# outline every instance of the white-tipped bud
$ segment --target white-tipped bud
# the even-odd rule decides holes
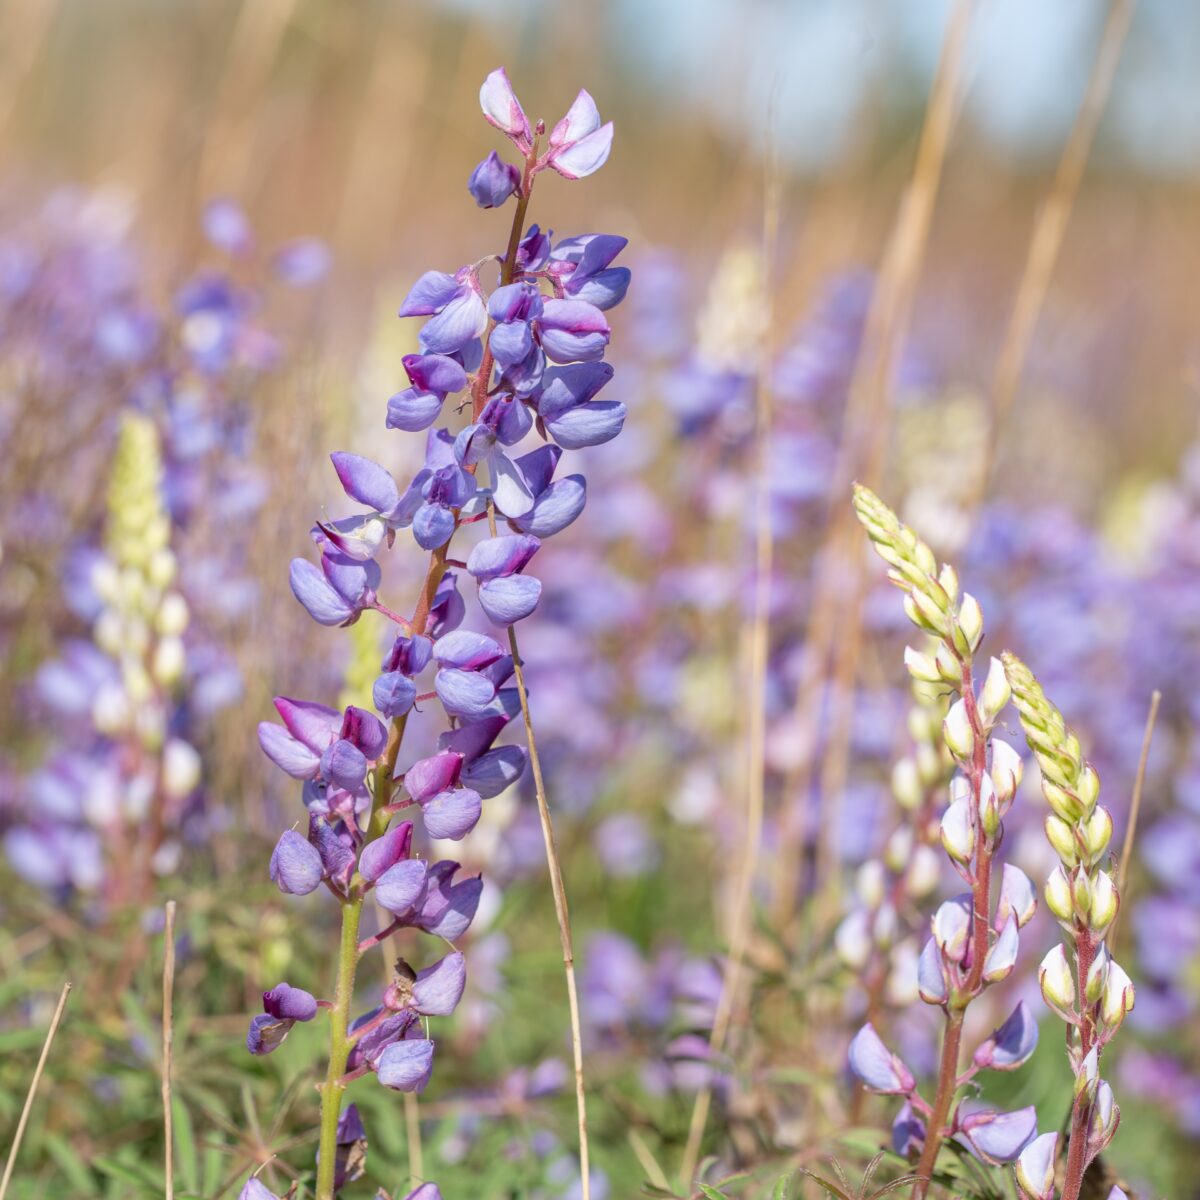
[[[869,909],[877,908],[883,901],[886,889],[886,874],[882,863],[875,860],[868,860],[859,868],[856,881],[856,889],[859,897],[865,907]]]
[[[1091,864],[1098,862],[1107,851],[1113,832],[1113,823],[1111,815],[1105,807],[1097,805],[1081,827],[1082,838]]]
[[[101,650],[112,656],[120,654],[124,641],[124,622],[120,612],[113,608],[105,608],[99,615],[93,627],[93,639]]]
[[[902,874],[910,861],[913,853],[913,831],[909,825],[901,825],[892,833],[885,846],[883,860],[887,869],[897,875]]]
[[[1030,1200],[1053,1200],[1055,1189],[1055,1169],[1058,1134],[1053,1132],[1039,1135],[1020,1152],[1015,1169],[1016,1178],[1023,1195]]]
[[[152,668],[154,678],[161,686],[170,687],[182,680],[186,667],[186,655],[183,640],[178,637],[166,637],[159,641],[155,649]]]
[[[941,861],[931,846],[921,844],[915,847],[909,863],[905,881],[905,887],[910,897],[919,900],[931,895],[938,886],[941,876]]]
[[[963,676],[961,662],[946,644],[942,643],[936,652],[935,661],[942,680],[955,688],[961,685]]]
[[[905,610],[910,619],[920,628],[940,636],[947,636],[951,627],[949,617],[932,599],[923,592],[916,590],[905,597]]]
[[[1106,1081],[1101,1080],[1094,1099],[1089,1121],[1088,1138],[1088,1155],[1101,1153],[1109,1144],[1115,1135],[1120,1119],[1120,1109],[1116,1104],[1111,1087]],[[1115,1187],[1106,1200],[1127,1200],[1126,1193]]]
[[[1017,751],[1008,743],[1000,739],[992,739],[991,744],[992,755],[990,774],[1002,809],[1006,811],[1011,804],[1023,776],[1023,762]]]
[[[934,657],[910,647],[906,647],[904,653],[904,660],[906,668],[914,679],[921,682],[940,683],[942,679]]]
[[[1081,773],[1076,791],[1078,797],[1086,812],[1090,814],[1097,802],[1100,790],[1100,780],[1098,774],[1090,763],[1086,763]]]
[[[958,618],[959,625],[967,640],[971,653],[976,650],[982,639],[984,631],[983,615],[977,600],[970,593],[964,593],[959,609]]]
[[[164,589],[170,585],[175,577],[177,566],[174,554],[165,546],[153,552],[147,568],[147,578],[152,585],[159,589]]]
[[[936,911],[931,923],[933,936],[945,960],[961,963],[965,958],[969,943],[970,923],[969,903],[958,899],[944,902]]]
[[[1001,810],[994,786],[989,775],[982,775],[979,802],[979,810],[980,826],[989,843],[993,843],[999,831],[1001,822]]]
[[[1083,869],[1076,867],[1072,884],[1072,891],[1075,914],[1080,921],[1086,922],[1092,902],[1092,894],[1091,879]]]
[[[1003,665],[997,658],[993,657],[990,661],[988,672],[980,698],[979,709],[981,719],[985,727],[990,727],[1011,698],[1011,690]]]
[[[179,637],[186,631],[189,621],[189,612],[187,604],[183,596],[175,591],[164,596],[155,619],[155,624],[158,635],[166,637]]]
[[[1077,846],[1074,831],[1075,827],[1051,812],[1045,819],[1044,825],[1047,838],[1053,848],[1067,868],[1073,868],[1078,862]]]
[[[1076,1074],[1073,1091],[1076,1097],[1085,1096],[1089,1102],[1095,1096],[1100,1083],[1099,1068],[1099,1047],[1093,1047],[1081,1064]]]
[[[1099,1001],[1104,992],[1108,976],[1109,967],[1112,961],[1106,947],[1102,944],[1098,949],[1088,972],[1085,988],[1085,999],[1088,1004],[1094,1004]]]
[[[975,849],[975,836],[970,813],[970,801],[965,799],[955,801],[949,805],[942,819],[940,827],[940,835],[943,846],[950,857],[960,863],[966,863],[970,861]]]
[[[1135,1002],[1135,990],[1130,978],[1123,968],[1114,960],[1110,962],[1102,1000],[1101,1017],[1107,1027],[1111,1030],[1117,1029],[1124,1020],[1125,1015],[1133,1009]]]
[[[1076,797],[1044,776],[1041,783],[1043,795],[1053,811],[1066,822],[1073,824],[1083,817],[1085,810]]]
[[[836,931],[834,941],[836,953],[843,963],[854,970],[861,970],[869,960],[872,944],[868,928],[867,914],[860,909],[848,915],[839,925]]]
[[[943,738],[951,753],[961,761],[970,760],[974,749],[975,735],[966,708],[965,701],[961,698],[951,706],[943,723]]]
[[[1097,875],[1092,890],[1092,898],[1088,921],[1093,931],[1102,932],[1108,928],[1116,917],[1119,907],[1119,894],[1110,874],[1101,870]]]
[[[131,720],[131,707],[126,693],[118,684],[110,682],[102,685],[97,691],[92,704],[92,719],[96,728],[100,733],[111,736],[122,732],[128,728]]]
[[[919,780],[923,786],[928,787],[938,782],[945,776],[948,765],[940,739],[940,721],[937,722],[939,737],[937,743],[923,742],[917,745],[915,758]]]
[[[1059,865],[1051,872],[1044,889],[1046,903],[1052,914],[1061,921],[1069,923],[1073,920],[1074,912],[1071,883],[1063,867]]]
[[[957,574],[953,566],[947,563],[943,565],[938,576],[938,581],[945,592],[951,605],[957,600],[959,589],[959,582]]]
[[[1059,943],[1043,959],[1039,967],[1039,982],[1043,996],[1047,1004],[1058,1013],[1071,1012],[1075,1002],[1075,983],[1064,947]]]
[[[916,761],[907,757],[899,760],[894,764],[891,777],[891,784],[893,795],[902,808],[912,811],[919,807],[922,799],[923,791]]]
[[[169,739],[164,748],[162,765],[164,790],[170,796],[177,799],[185,797],[195,790],[201,778],[201,761],[199,753],[190,743],[178,738]]]
[[[983,979],[989,983],[996,983],[1006,978],[1014,970],[1019,946],[1019,934],[1016,919],[1010,919],[1004,926],[999,936],[986,955],[983,972]]]
[[[876,911],[872,927],[872,934],[876,945],[884,949],[889,948],[895,940],[898,929],[898,915],[893,905],[885,902]]]

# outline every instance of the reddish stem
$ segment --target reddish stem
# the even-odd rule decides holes
[[[1078,1200],[1088,1162],[1087,1155],[1088,1129],[1091,1105],[1086,1091],[1081,1091],[1073,1101],[1066,1170],[1061,1200]],[[1076,942],[1078,1007],[1080,1038],[1080,1062],[1084,1060],[1093,1048],[1094,1030],[1086,994],[1087,978],[1095,958],[1096,948],[1089,930],[1076,924]]]

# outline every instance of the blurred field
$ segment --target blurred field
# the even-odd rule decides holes
[[[220,259],[201,234],[206,203],[227,197],[247,212],[261,254],[228,268],[278,352],[264,367],[220,374],[204,397],[218,431],[197,461],[175,541],[209,679],[231,668],[229,702],[204,708],[190,679],[179,707],[203,764],[200,801],[181,821],[180,856],[124,907],[102,890],[38,888],[0,860],[0,1143],[7,1144],[62,980],[76,984],[11,1186],[12,1198],[162,1195],[159,1041],[162,903],[180,906],[174,1079],[178,1196],[233,1196],[254,1168],[279,1191],[310,1169],[323,1029],[302,1025],[270,1060],[243,1053],[244,1028],[268,979],[330,991],[331,912],[277,893],[265,864],[296,803],[253,738],[275,695],[369,696],[383,623],[330,633],[309,623],[287,589],[288,561],[310,550],[307,527],[342,503],[325,456],[335,448],[374,456],[403,480],[420,464],[416,437],[382,430],[416,330],[393,316],[415,278],[502,251],[509,217],[472,204],[466,174],[498,142],[477,111],[479,81],[504,63],[530,113],[554,121],[583,85],[617,127],[612,159],[585,185],[546,177],[529,216],[561,233],[605,231],[629,237],[630,299],[612,314],[613,394],[630,408],[622,440],[578,453],[590,476],[587,511],[540,556],[548,599],[522,632],[580,953],[596,1179],[594,1199],[673,1194],[697,1091],[716,1086],[703,1159],[711,1181],[747,1172],[728,1194],[764,1197],[781,1171],[837,1157],[861,1165],[886,1139],[887,1105],[852,1093],[843,1056],[865,1004],[858,971],[838,962],[835,932],[866,861],[894,823],[889,764],[907,749],[899,606],[845,535],[849,477],[861,473],[958,568],[989,614],[989,647],[1037,655],[1096,761],[1123,836],[1150,692],[1164,692],[1132,889],[1122,934],[1144,1014],[1116,1059],[1124,1122],[1110,1158],[1137,1198],[1199,1196],[1200,794],[1192,728],[1200,653],[1200,477],[1197,473],[1195,280],[1200,276],[1200,14],[1165,0],[1141,0],[1126,34],[1101,0],[972,4],[733,0],[573,3],[382,0],[5,0],[0,6],[0,660],[0,832],[20,827],[39,798],[28,782],[57,746],[80,755],[91,732],[46,710],[38,672],[91,624],[72,597],[72,563],[103,537],[111,462],[135,373],[96,364],[92,304],[120,270],[181,346],[171,303],[185,283]],[[413,1127],[446,1198],[578,1197],[561,965],[529,781],[494,799],[461,854],[492,883],[467,951],[471,983],[419,1112],[368,1080],[354,1091],[371,1136],[367,1183],[401,1197],[416,1178]],[[1065,223],[1006,402],[1002,357],[1038,223],[1056,197]],[[934,76],[952,6],[970,21],[939,179],[920,166]],[[1037,1104],[1046,1129],[1064,1112],[1069,1079],[1050,1021],[1033,1063],[986,1094],[995,1103]],[[911,314],[897,313],[894,368],[870,383],[872,288],[879,277],[911,289]],[[1061,165],[1107,29],[1117,68],[1070,189]],[[743,939],[747,980],[724,1053],[704,1058],[729,945]],[[329,272],[310,288],[271,283],[270,253],[301,236],[329,247]],[[905,271],[888,272],[899,212],[929,186],[928,242]],[[755,794],[766,809],[746,928],[733,918]],[[21,250],[57,264],[33,318],[15,302]],[[1047,859],[1037,814],[1013,823],[1012,854],[1036,879]],[[895,1018],[913,1067],[930,1071],[931,1022]],[[412,549],[386,578],[392,596],[413,594],[423,566]],[[1006,996],[1037,995],[1034,947]],[[755,440],[755,397],[770,410],[764,455]],[[773,568],[755,597],[768,525]]]

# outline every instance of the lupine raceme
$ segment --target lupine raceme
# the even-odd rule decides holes
[[[991,986],[1007,978],[1015,967],[1020,929],[1033,917],[1037,901],[1032,884],[1018,868],[999,861],[1005,818],[1021,778],[1023,764],[1015,751],[992,732],[1010,698],[1010,687],[1000,660],[991,659],[981,685],[976,682],[977,655],[985,629],[978,601],[961,590],[953,567],[939,566],[932,552],[869,488],[855,486],[854,509],[880,556],[889,565],[889,578],[903,593],[903,606],[912,623],[934,642],[928,649],[907,648],[904,661],[913,680],[957,692],[942,722],[942,739],[956,767],[940,829],[941,844],[969,891],[942,904],[931,918],[931,935],[920,953],[917,972],[921,999],[944,1010],[944,1032],[935,1094],[931,1103],[921,1095],[912,1072],[887,1046],[869,1021],[851,1041],[850,1067],[868,1090],[905,1099],[892,1128],[896,1151],[916,1158],[914,1198],[928,1194],[943,1141],[954,1137],[987,1163],[1012,1163],[1036,1134],[1036,1115],[1032,1107],[1008,1113],[959,1101],[961,1090],[982,1070],[1012,1070],[1025,1063],[1037,1045],[1037,1027],[1024,1001],[975,1051],[969,1065],[960,1071],[964,1018],[969,1005]]]
[[[403,489],[383,466],[352,453],[331,455],[340,483],[360,512],[313,528],[320,564],[298,557],[290,569],[292,592],[312,617],[325,626],[352,626],[379,613],[393,624],[392,639],[369,688],[371,708],[353,702],[341,710],[281,696],[274,702],[283,725],[264,721],[258,732],[263,751],[302,786],[306,822],[283,833],[270,860],[270,875],[282,892],[301,895],[326,887],[343,914],[334,997],[324,1001],[283,982],[263,994],[263,1012],[253,1018],[246,1043],[253,1054],[273,1052],[297,1021],[311,1021],[326,1009],[330,1020],[329,1061],[322,1086],[316,1196],[330,1200],[351,1176],[339,1167],[362,1126],[354,1106],[341,1107],[348,1084],[366,1073],[399,1092],[421,1092],[431,1078],[435,1047],[428,1019],[452,1015],[465,989],[467,960],[455,946],[468,930],[479,902],[482,880],[461,877],[459,863],[422,858],[422,838],[461,840],[475,827],[485,802],[516,782],[532,759],[573,1002],[569,935],[514,626],[538,606],[542,585],[527,569],[545,540],[576,520],[586,501],[583,475],[555,475],[564,452],[608,442],[623,428],[624,405],[596,397],[613,373],[602,360],[610,337],[605,312],[623,299],[631,273],[612,264],[626,239],[600,234],[559,239],[524,221],[536,178],[548,168],[573,181],[597,170],[608,156],[613,134],[584,90],[550,132],[528,121],[503,69],[489,75],[479,95],[485,118],[516,147],[520,169],[491,154],[472,172],[468,191],[482,208],[516,205],[506,251],[450,273],[428,271],[414,284],[399,315],[425,318],[416,352],[403,360],[410,386],[387,401],[387,427],[426,434],[424,465]],[[400,931],[420,931],[450,944],[452,951],[419,970],[401,959],[375,1002],[354,1017],[356,974],[362,956]],[[382,603],[379,557],[404,529],[429,556],[424,580],[410,618]],[[435,753],[411,760],[403,751],[406,727],[440,714],[445,723]],[[465,626],[469,604],[459,585],[469,581],[483,619],[507,634],[508,644]],[[576,1037],[582,1197],[589,1195],[581,1061]],[[369,937],[359,927],[368,895],[392,918]],[[523,714],[529,748],[494,744],[516,714]],[[484,521],[487,533],[453,558],[452,540]],[[436,1186],[423,1182],[408,1200],[438,1200]],[[440,417],[467,409],[459,429],[436,425]],[[271,1194],[254,1178],[242,1195],[259,1200]],[[372,639],[355,637],[354,662],[359,665]],[[489,295],[485,276],[499,268]]]
[[[1078,739],[1028,667],[1008,651],[1002,659],[1026,739],[1040,769],[1042,791],[1050,810],[1045,819],[1046,836],[1060,860],[1043,889],[1046,902],[1066,937],[1046,955],[1038,971],[1046,1005],[1068,1024],[1068,1058],[1075,1080],[1062,1192],[1055,1191],[1055,1163],[1058,1133],[1047,1133],[1030,1146],[1017,1165],[1017,1178],[1024,1195],[1034,1200],[1078,1200],[1087,1168],[1114,1138],[1121,1115],[1108,1082],[1100,1076],[1100,1056],[1134,1005],[1134,987],[1126,971],[1111,956],[1105,940],[1119,909],[1120,897],[1109,850],[1114,825],[1109,811],[1099,804],[1100,777],[1084,756]]]

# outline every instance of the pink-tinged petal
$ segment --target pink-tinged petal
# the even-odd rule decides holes
[[[528,535],[501,535],[485,539],[473,547],[467,561],[467,571],[479,581],[518,573],[526,566],[540,547],[540,540]]]
[[[454,785],[457,781],[462,767],[463,759],[459,753],[443,752],[417,761],[405,772],[404,779],[405,788],[412,799],[419,803]]]
[[[977,1066],[998,1070],[1013,1070],[1024,1064],[1036,1049],[1038,1041],[1038,1027],[1028,1004],[1022,999],[1012,1013],[975,1051],[974,1060]]]
[[[599,112],[594,100],[586,90],[581,89],[567,113],[552,129],[549,141],[550,146],[555,148],[576,142],[599,129],[601,124]]]
[[[321,570],[308,560],[297,558],[292,561],[289,574],[291,590],[296,598],[314,620],[323,625],[334,626],[342,624],[355,615],[356,610],[330,584]]]
[[[368,761],[375,761],[382,755],[386,747],[388,735],[386,728],[374,713],[351,704],[346,708],[341,727],[341,737],[351,741],[363,754]]]
[[[613,123],[609,122],[579,141],[550,152],[549,165],[567,180],[575,180],[589,176],[605,164],[610,154],[613,138]]]
[[[280,891],[287,894],[304,895],[310,893],[319,887],[325,872],[319,852],[304,836],[294,830],[287,830],[280,838],[271,856],[269,871],[270,877],[277,885]]]
[[[482,809],[481,798],[477,792],[465,787],[441,792],[425,802],[422,807],[425,828],[429,836],[440,839],[459,840],[472,831],[480,819]]]
[[[516,575],[485,580],[480,584],[478,594],[481,607],[490,620],[498,625],[506,627],[526,618],[534,612],[540,600],[542,589],[541,581],[529,575]]]
[[[1055,1168],[1057,1153],[1058,1133],[1050,1132],[1036,1137],[1020,1152],[1016,1166],[1016,1178],[1024,1194],[1032,1200],[1054,1200],[1055,1188]]]
[[[440,666],[457,668],[475,671],[488,666],[505,656],[505,651],[497,641],[489,636],[468,630],[458,629],[444,636],[434,643],[432,651],[434,657]]]
[[[436,271],[428,271],[420,277],[409,292],[398,313],[399,317],[424,316],[431,316],[451,302],[459,292],[460,283],[453,275]]]
[[[315,702],[296,700],[283,696],[275,698],[274,705],[289,732],[316,754],[321,754],[338,735],[342,722],[342,714],[336,710]]]
[[[396,863],[383,872],[376,881],[375,893],[377,902],[388,911],[396,915],[402,915],[410,911],[421,898],[426,888],[427,864],[419,860],[408,859]]]
[[[364,457],[346,452],[335,452],[330,456],[341,483],[348,496],[370,508],[383,513],[389,512],[399,503],[400,495],[397,485],[389,472],[378,464]]]
[[[997,1165],[1014,1161],[1037,1135],[1037,1115],[1034,1106],[1008,1113],[990,1111],[971,1114],[962,1121],[961,1127],[963,1135],[973,1149],[988,1162]]]
[[[399,862],[406,860],[410,852],[413,830],[412,822],[404,821],[386,831],[383,835],[364,846],[359,856],[358,870],[367,882],[375,883],[387,871]]]
[[[258,727],[258,741],[263,752],[279,767],[293,778],[303,780],[310,779],[316,774],[319,764],[319,756],[292,736],[282,727],[270,722],[261,722]]]
[[[483,114],[488,122],[518,143],[528,144],[531,136],[530,125],[517,98],[504,68],[498,68],[489,74],[481,87],[479,99]]]
[[[403,1092],[421,1092],[431,1077],[434,1045],[433,1041],[422,1039],[397,1041],[386,1047],[375,1064],[379,1081],[387,1087]]]
[[[912,1090],[915,1084],[913,1077],[903,1062],[886,1047],[872,1025],[868,1023],[856,1034],[849,1047],[849,1064],[853,1072],[866,1087],[881,1094],[904,1094]]]
[[[419,972],[412,986],[413,997],[418,1013],[429,1016],[451,1016],[456,1009],[464,992],[466,981],[465,957],[456,951],[430,967]]]
[[[442,397],[463,390],[467,385],[468,379],[466,371],[458,361],[446,355],[434,354],[408,354],[402,360],[405,370],[413,387],[421,391],[437,393]]]

